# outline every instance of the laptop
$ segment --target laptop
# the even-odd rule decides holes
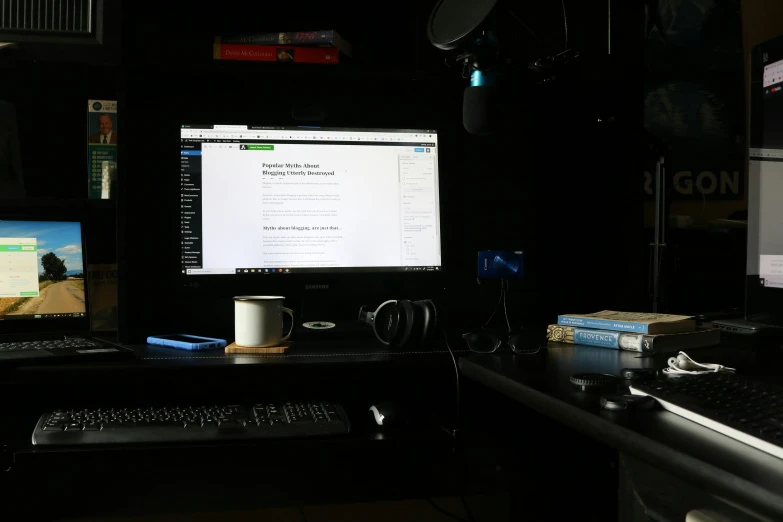
[[[87,272],[85,268],[85,252],[81,221],[62,221],[38,220],[26,218],[0,220],[0,363],[7,361],[25,362],[39,359],[103,357],[130,357],[134,352],[126,347],[91,337]]]

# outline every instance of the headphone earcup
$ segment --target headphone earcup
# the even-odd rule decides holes
[[[417,346],[421,341],[425,332],[424,333],[425,318],[426,312],[420,301],[411,302],[413,313],[413,320],[410,335],[405,344],[408,346]]]
[[[420,311],[421,319],[421,323],[417,325],[417,329],[420,333],[419,338],[419,342],[426,342],[432,340],[437,328],[437,311],[432,300],[420,300],[413,303]]]
[[[396,338],[391,344],[395,346],[402,347],[408,346],[411,342],[413,335],[414,337],[413,331],[416,323],[415,312],[415,308],[412,302],[408,300],[398,300],[397,305],[401,324],[397,331],[399,335]]]

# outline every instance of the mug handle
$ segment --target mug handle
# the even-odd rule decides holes
[[[294,325],[294,318],[293,311],[290,309],[285,307],[281,307],[282,311],[286,313],[291,317],[292,323],[290,328],[288,334],[284,336],[281,340],[282,341],[287,341],[290,337],[292,333]]]

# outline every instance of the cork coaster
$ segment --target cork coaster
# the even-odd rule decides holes
[[[230,354],[230,353],[249,354],[277,354],[284,353],[290,347],[291,343],[289,342],[284,342],[277,346],[267,347],[248,347],[240,346],[235,343],[232,343],[225,347],[225,353]]]

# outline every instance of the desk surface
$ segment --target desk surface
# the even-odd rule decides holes
[[[297,341],[283,354],[227,354],[222,350],[188,351],[165,347],[143,344],[125,346],[134,350],[136,357],[109,359],[98,361],[86,359],[82,361],[74,359],[66,363],[62,361],[41,359],[35,360],[29,365],[17,365],[14,370],[19,372],[47,370],[67,372],[91,370],[103,371],[110,368],[149,368],[157,366],[207,367],[216,366],[257,365],[326,364],[394,363],[407,364],[414,362],[418,364],[425,364],[429,361],[443,361],[444,356],[450,360],[449,352],[445,348],[435,347],[426,350],[414,349],[400,350],[381,345],[373,339],[367,340],[352,339],[337,341]]]
[[[550,343],[547,349],[535,356],[519,356],[508,353],[467,356],[459,360],[459,367],[462,375],[485,385],[576,430],[583,432],[623,452],[644,460],[663,470],[676,474],[693,484],[783,519],[783,461],[669,412],[659,410],[632,414],[608,412],[599,408],[599,395],[580,392],[570,385],[569,378],[573,373],[590,372],[618,374],[622,368],[641,367],[665,368],[665,358],[637,358],[633,352]],[[695,351],[691,354],[699,361],[718,362],[735,367],[742,373],[765,373],[771,365],[762,365],[754,352],[724,347]],[[744,368],[757,370],[743,372]]]

